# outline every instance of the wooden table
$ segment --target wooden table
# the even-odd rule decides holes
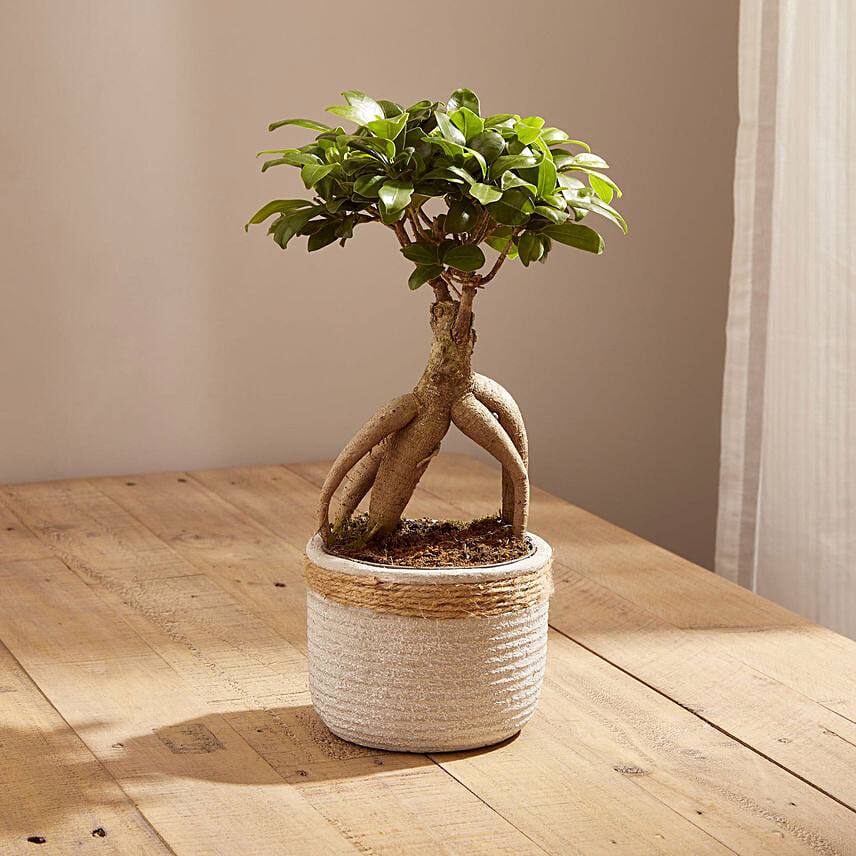
[[[534,490],[531,528],[551,541],[557,554],[547,678],[537,714],[518,738],[491,750],[431,756],[396,754],[358,748],[331,736],[313,712],[307,687],[302,556],[325,463],[79,480],[3,487],[0,496],[0,854],[70,854],[477,854],[856,854],[856,644],[544,492]],[[466,457],[446,455],[433,462],[409,512],[459,518],[488,512],[498,505],[499,473]]]

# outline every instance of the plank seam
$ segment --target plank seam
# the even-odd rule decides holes
[[[98,766],[124,797],[130,808],[136,815],[144,830],[152,835],[164,848],[167,853],[177,856],[176,852],[166,841],[143,813],[134,801],[97,755],[91,749],[54,704],[4,641],[0,638],[0,645],[14,663],[33,685],[38,693],[61,721],[77,739],[84,750]]]
[[[182,634],[166,627],[147,611],[127,585],[115,582],[103,572],[97,572],[85,562],[73,563],[48,540],[32,529],[8,503],[0,498],[0,502],[6,507],[32,537],[47,546],[56,560],[85,585],[138,637],[142,645],[167,666],[181,683],[186,684],[186,680],[161,653],[152,647],[133,625],[102,596],[101,585],[108,592],[118,597],[136,614],[150,621],[153,626],[181,645],[208,670],[213,672],[230,686],[235,682],[215,663],[209,661],[195,645]],[[221,720],[250,751],[279,778],[284,785],[292,789],[302,801],[348,843],[353,844],[348,838],[324,813],[307,801],[299,789],[294,788],[277,769],[246,740],[225,716],[219,715]],[[183,562],[191,567],[195,566],[126,509],[86,479],[88,484],[171,550]],[[162,837],[138,807],[77,732],[72,728],[87,750],[116,783],[120,790],[129,800],[149,828],[163,841]],[[235,686],[243,703],[256,704],[256,698],[241,687]],[[41,694],[67,725],[71,727],[42,690],[38,688]],[[259,702],[258,707],[277,719],[277,714],[265,704]],[[189,576],[203,576],[227,594],[217,583],[201,572]],[[280,639],[285,646],[290,644],[265,623],[266,627]],[[20,663],[10,650],[10,655],[23,670]],[[168,848],[168,852],[178,856],[172,848]],[[24,670],[25,674],[35,683],[29,673]]]
[[[833,794],[783,764],[711,720],[702,715],[695,709],[673,698],[669,694],[624,668],[602,654],[581,642],[563,630],[550,624],[551,628],[574,644],[578,646],[602,660],[651,690],[685,710],[723,735],[750,750],[759,756],[850,811],[856,813],[855,808]]]
[[[482,796],[472,789],[447,768],[432,754],[428,754],[427,758],[436,766],[500,818],[507,823],[529,841],[541,852],[545,854],[550,854],[550,851],[546,850],[519,827],[497,809],[485,800]]]

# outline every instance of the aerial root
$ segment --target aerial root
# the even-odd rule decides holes
[[[388,436],[369,451],[360,460],[346,475],[343,480],[343,490],[334,525],[334,531],[347,522],[359,504],[372,487],[390,438]]]
[[[522,461],[524,468],[528,470],[528,442],[524,422],[517,403],[507,390],[496,381],[486,376],[474,373],[473,378],[473,396],[495,415],[500,425],[512,441]],[[515,497],[514,483],[509,470],[503,465],[502,472],[502,506],[501,517],[506,522],[512,522]]]
[[[462,432],[497,459],[508,474],[512,484],[514,497],[511,518],[512,530],[515,537],[522,537],[525,531],[528,519],[529,493],[529,483],[526,469],[520,454],[509,436],[488,408],[477,399],[473,393],[467,393],[454,404],[451,411],[452,421]]]
[[[419,409],[419,402],[415,395],[408,393],[390,401],[370,418],[342,450],[330,469],[322,487],[318,510],[318,530],[328,547],[332,541],[329,517],[329,507],[333,495],[349,471],[380,442],[405,426],[415,417]]]

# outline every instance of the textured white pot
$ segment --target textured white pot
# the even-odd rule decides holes
[[[395,614],[343,603],[307,588],[309,678],[313,704],[324,722],[335,735],[362,745],[395,751],[434,752],[469,749],[497,743],[516,734],[533,714],[542,685],[546,654],[548,605],[547,598],[498,614],[436,618]],[[307,560],[318,569],[361,578],[368,587],[379,582],[401,585],[488,584],[549,571],[552,555],[551,546],[536,536],[527,534],[535,548],[534,554],[512,562],[478,568],[417,569],[371,565],[327,554],[318,534],[307,544]]]

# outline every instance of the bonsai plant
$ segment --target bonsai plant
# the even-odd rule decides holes
[[[347,104],[326,109],[346,122],[350,130],[306,119],[287,119],[271,123],[270,130],[294,125],[316,132],[314,140],[296,148],[268,150],[262,171],[281,165],[297,167],[310,198],[277,199],[261,207],[246,226],[272,220],[267,231],[282,249],[303,235],[310,253],[336,243],[344,246],[360,225],[377,222],[393,232],[401,253],[412,265],[407,284],[414,291],[427,285],[434,294],[429,313],[432,337],[426,368],[412,391],[394,398],[376,412],[340,452],[321,487],[317,534],[307,547],[310,679],[315,707],[334,732],[367,745],[424,751],[479,746],[513,734],[532,712],[542,674],[551,549],[526,531],[529,501],[527,438],[523,420],[515,400],[499,383],[472,370],[474,301],[507,262],[544,263],[557,244],[601,254],[602,236],[581,221],[594,212],[626,231],[626,223],[610,203],[621,191],[603,171],[608,165],[585,144],[539,118],[506,113],[482,117],[478,98],[470,89],[457,89],[446,102],[422,100],[407,108],[354,91],[343,92]],[[495,523],[516,547],[516,560],[488,569],[469,566],[442,569],[384,568],[358,560],[400,531],[405,507],[452,424],[496,458],[502,466],[501,510]],[[523,683],[512,681],[504,695],[496,689],[507,677],[487,666],[498,645],[517,649]],[[464,672],[473,691],[450,703],[449,686],[459,687]],[[519,619],[515,640],[508,637],[509,615]],[[368,514],[355,518],[355,510],[369,494]],[[329,507],[338,488],[342,493],[332,521]]]

